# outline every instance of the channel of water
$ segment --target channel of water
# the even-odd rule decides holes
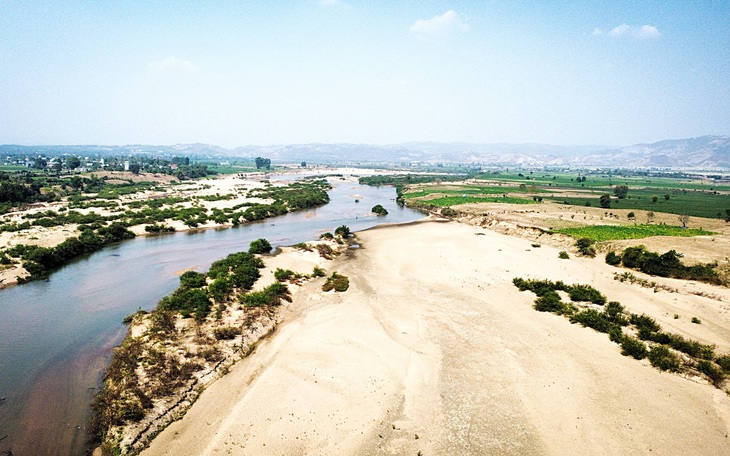
[[[89,449],[86,442],[91,400],[98,389],[113,347],[121,342],[127,329],[121,322],[124,317],[140,309],[151,310],[161,298],[177,287],[179,270],[190,268],[205,272],[212,262],[234,252],[245,251],[252,240],[264,237],[275,246],[285,246],[313,240],[343,224],[355,232],[380,224],[412,221],[423,217],[422,213],[397,206],[393,187],[370,187],[332,177],[331,202],[324,206],[233,228],[184,232],[152,237],[140,237],[114,245],[72,262],[52,274],[49,279],[0,290],[0,450],[1,455],[11,451],[14,456],[37,455],[85,455]],[[370,215],[370,208],[377,204],[383,205],[390,213],[384,217]]]

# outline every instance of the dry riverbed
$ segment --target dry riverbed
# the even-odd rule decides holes
[[[143,454],[439,454],[726,454],[730,452],[730,396],[703,377],[660,372],[644,362],[623,356],[607,336],[571,323],[562,317],[533,310],[534,294],[518,291],[512,282],[513,277],[540,278],[592,285],[633,312],[650,314],[667,330],[717,347],[718,353],[730,352],[730,291],[725,288],[664,278],[653,279],[678,291],[672,293],[615,281],[613,268],[598,258],[558,259],[559,246],[532,247],[533,241],[462,223],[430,222],[358,232],[357,241],[362,247],[328,267],[350,277],[350,289],[344,293],[323,293],[317,281],[303,283],[291,303],[282,307],[282,322],[273,336],[261,342],[253,355],[231,367],[230,373],[206,389],[184,417],[164,430]],[[702,320],[702,324],[691,323],[692,316]]]

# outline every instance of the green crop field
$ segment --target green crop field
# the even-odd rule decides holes
[[[523,198],[513,197],[459,197],[453,196],[455,197],[445,197],[424,201],[422,202],[436,206],[443,207],[455,206],[455,205],[471,203],[496,203],[519,204],[532,204],[537,202]]]
[[[582,227],[559,229],[554,232],[560,233],[579,238],[588,238],[597,241],[604,241],[628,239],[639,239],[654,236],[671,236],[686,237],[708,235],[712,235],[716,233],[699,229],[685,229],[679,226],[659,225],[614,226],[608,225],[596,225]]]
[[[726,192],[730,191],[730,185],[724,184],[720,185],[704,181],[681,178],[612,175],[604,174],[580,174],[586,177],[586,182],[577,182],[578,173],[555,172],[550,173],[534,170],[532,175],[528,170],[520,173],[510,172],[501,172],[497,174],[481,174],[478,179],[517,183],[545,187],[574,188],[601,190],[611,193],[616,185],[627,185],[631,188],[641,189],[646,188],[661,190],[683,189],[690,190],[722,191]]]
[[[484,187],[465,186],[461,188],[445,188],[435,187],[422,188],[417,191],[407,193],[403,196],[407,199],[424,197],[432,194],[449,195],[453,195],[457,196],[466,195],[474,196],[479,195],[499,195],[511,193],[548,193],[546,190],[538,188],[534,189],[534,192],[529,192],[529,187],[525,189],[521,189],[517,186],[511,187],[490,186]]]
[[[31,169],[27,167],[20,165],[16,165],[0,164],[0,171],[12,172],[15,171],[26,171]]]
[[[712,218],[725,218],[726,210],[730,208],[730,195],[716,193],[709,191],[681,191],[673,190],[664,193],[658,189],[630,189],[627,198],[620,200],[614,197],[612,192],[596,192],[585,197],[551,197],[554,201],[573,205],[584,206],[588,203],[594,207],[600,207],[600,194],[607,193],[612,194],[611,209],[641,210],[677,214],[685,214],[690,216]],[[657,201],[653,203],[653,196],[657,196]],[[665,199],[665,195],[669,195],[669,199]]]

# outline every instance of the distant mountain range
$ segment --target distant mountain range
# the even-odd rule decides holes
[[[730,136],[703,136],[695,138],[662,141],[650,144],[640,144],[616,148],[601,146],[561,146],[537,144],[488,144],[415,142],[392,145],[345,144],[307,144],[260,146],[246,146],[230,149],[208,144],[181,144],[169,146],[137,145],[113,146],[26,146],[0,145],[0,154],[22,153],[27,154],[130,155],[137,154],[202,157],[222,159],[265,157],[277,162],[290,162],[329,163],[333,162],[460,163],[479,165],[563,166],[592,167],[730,169]]]

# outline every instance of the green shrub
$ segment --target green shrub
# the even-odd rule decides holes
[[[261,238],[251,242],[249,248],[248,253],[253,254],[265,254],[271,252],[272,248],[271,244],[265,239]]]
[[[335,253],[334,251],[329,245],[325,244],[317,244],[316,248],[320,256],[326,259],[332,259]]]
[[[151,323],[149,331],[152,333],[161,333],[164,335],[174,334],[176,332],[175,317],[175,313],[171,311],[161,310],[157,310],[151,314],[150,319]]]
[[[571,323],[579,323],[583,326],[592,328],[598,332],[609,333],[611,329],[615,328],[617,325],[609,320],[605,313],[596,311],[595,309],[587,309],[571,315],[570,320]]]
[[[217,340],[230,340],[241,334],[241,329],[237,327],[227,326],[215,328],[213,332],[214,336]]]
[[[297,249],[311,252],[312,251],[312,247],[309,244],[305,243],[298,243],[292,246]]]
[[[572,301],[591,302],[595,304],[602,305],[606,303],[606,297],[593,287],[589,285],[578,284],[568,287],[567,291]]]
[[[302,275],[291,270],[285,269],[277,268],[274,273],[275,279],[281,282],[295,280],[302,278]]]
[[[621,256],[617,255],[614,251],[610,251],[606,254],[605,258],[605,262],[610,265],[617,265],[621,263]]]
[[[567,315],[572,313],[575,309],[570,305],[562,302],[559,295],[554,290],[549,290],[538,297],[534,302],[534,309],[541,312],[548,312],[560,315]]]
[[[282,300],[291,302],[291,295],[286,284],[276,282],[260,291],[248,293],[240,296],[239,298],[240,302],[249,307],[275,306],[280,305]]]
[[[677,372],[680,367],[680,361],[677,356],[670,351],[665,345],[657,345],[652,347],[648,354],[649,360],[653,366],[661,370]]]
[[[346,238],[350,237],[351,233],[350,229],[346,225],[342,225],[338,227],[337,227],[334,232],[335,236],[340,236],[338,237]]]
[[[334,271],[331,276],[327,278],[325,282],[322,287],[322,290],[326,292],[327,291],[334,290],[337,292],[342,292],[346,291],[349,287],[349,280],[347,276],[341,275]]]
[[[620,344],[622,343],[624,337],[623,332],[620,326],[618,325],[614,325],[610,328],[609,333],[609,337],[611,341]]]
[[[701,324],[701,320],[700,319],[696,317],[692,317],[691,322],[697,324]]]
[[[313,268],[312,277],[324,277],[326,274],[324,270],[323,269],[316,266]]]
[[[637,315],[639,314],[632,314],[630,318],[630,323],[635,326],[636,326],[639,331],[643,330],[649,332],[656,332],[661,330],[661,328],[656,321],[651,317],[645,314]]]
[[[172,310],[179,311],[187,319],[194,311],[197,320],[201,320],[207,316],[210,311],[211,304],[206,291],[200,288],[188,289],[180,287],[170,295],[161,299],[157,307],[160,310]]]
[[[719,386],[724,380],[726,376],[725,372],[716,364],[708,360],[700,360],[697,364],[697,370],[708,376],[712,382],[715,386]]]
[[[560,251],[558,255],[559,259],[568,259],[570,258],[569,254],[566,251],[562,250],[564,251]]]
[[[149,225],[145,226],[145,231],[151,233],[175,232],[175,228],[167,225],[151,224],[153,225]]]
[[[383,206],[378,204],[371,209],[373,213],[377,214],[378,215],[386,215],[389,213],[388,212]]]
[[[205,287],[206,283],[206,275],[204,274],[193,271],[187,271],[180,276],[180,285],[188,289]]]
[[[644,342],[630,336],[623,336],[620,343],[621,347],[621,354],[625,356],[630,356],[638,360],[643,359],[647,357],[648,353],[646,346]]]
[[[210,283],[208,287],[208,292],[215,302],[219,303],[227,300],[233,288],[233,285],[228,277],[218,277]]]
[[[684,337],[678,334],[670,333],[666,336],[668,336],[670,346],[675,349],[696,358],[700,358],[708,360],[711,360],[715,358],[714,347],[713,345],[702,344],[697,341],[685,339]]]
[[[610,301],[606,306],[604,310],[606,314],[609,321],[613,322],[621,326],[625,326],[628,325],[628,320],[623,312],[624,308],[621,304],[615,301]]]
[[[730,373],[730,355],[726,355],[719,357],[715,360],[718,365],[722,367],[725,372]]]
[[[596,242],[589,238],[581,238],[576,241],[575,246],[578,250],[581,255],[591,257],[595,257],[596,253],[595,249],[592,245]]]

